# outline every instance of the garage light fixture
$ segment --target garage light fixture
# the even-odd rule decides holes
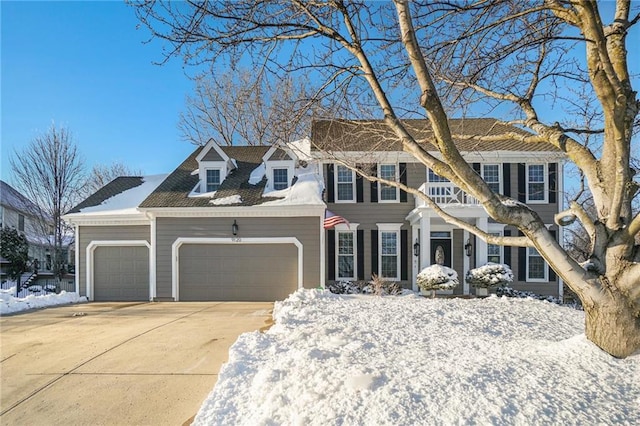
[[[420,255],[420,245],[418,239],[416,239],[414,245],[413,243],[414,256],[417,257]]]
[[[473,256],[472,255],[472,251],[473,247],[471,243],[469,238],[464,246],[465,254],[469,257]]]
[[[235,237],[237,235],[239,228],[238,224],[237,223],[235,219],[234,222],[232,225],[232,233]]]

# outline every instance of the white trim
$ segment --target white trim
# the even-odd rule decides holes
[[[526,195],[525,200],[526,204],[548,204],[549,180],[548,163],[542,162],[532,162],[525,164],[525,193]],[[544,199],[540,200],[529,200],[529,166],[543,166],[543,176],[544,180],[543,184],[544,188],[543,191]],[[541,183],[539,182],[533,182],[536,183]]]
[[[221,162],[223,161],[226,162],[230,160],[230,158],[215,141],[212,137],[205,145],[196,157],[196,161],[200,164],[205,155],[211,150],[209,149],[214,149],[220,156],[223,160],[215,161],[205,161],[206,163]]]
[[[225,167],[214,162],[215,165],[206,166],[204,161],[200,167],[199,166],[201,176],[200,183],[200,187],[198,192],[202,194],[206,193],[210,193],[214,194],[217,190],[209,190],[208,186],[207,171],[219,171],[218,181],[217,185],[219,189],[226,176]],[[207,161],[206,164],[210,164]]]
[[[326,242],[324,225],[322,217],[319,224],[320,246],[320,287],[325,289],[326,281]]]
[[[383,184],[380,182],[378,182],[377,187],[378,199],[378,203],[400,203],[400,191],[398,187],[391,187],[395,189],[395,199],[391,200],[383,200],[381,194],[382,196],[382,188]],[[385,162],[387,163],[377,163],[377,176],[382,178],[381,171],[381,166],[394,166],[395,172],[395,176],[394,178],[396,182],[399,182],[399,164],[397,163]]]
[[[156,276],[157,260],[157,225],[156,218],[151,214],[150,237],[150,259],[149,282],[150,300],[154,300],[157,296],[157,280]]]
[[[320,150],[313,150],[310,156],[320,162],[326,164],[334,163],[336,158],[347,163],[353,162],[366,163],[394,162],[421,163],[411,154],[401,151],[344,151],[328,153]],[[496,150],[492,151],[484,151],[460,152],[467,163],[473,163],[493,162],[520,163],[530,161],[534,162],[543,159],[546,161],[556,161],[566,159],[566,154],[556,151],[519,151]],[[442,160],[442,154],[437,151],[428,151],[428,153],[437,158]]]
[[[62,217],[65,221],[74,225],[91,226],[102,226],[125,225],[149,225],[149,219],[145,217],[143,213],[138,213],[121,215],[115,214],[83,214],[81,213],[66,215]]]
[[[96,248],[104,246],[145,246],[151,251],[151,246],[149,242],[145,240],[93,240],[86,246],[86,261],[87,265],[86,276],[86,281],[85,285],[86,289],[86,298],[91,301],[94,300],[94,253]],[[149,254],[149,267],[151,270],[151,257]],[[149,299],[151,301],[151,295]]]
[[[272,237],[230,238],[189,237],[179,237],[174,242],[171,249],[172,257],[172,296],[175,301],[179,301],[179,250],[182,245],[187,244],[202,244],[204,245],[217,244],[294,244],[298,250],[298,289],[303,288],[303,245],[296,237]]]
[[[345,166],[336,163],[334,169],[334,203],[356,203],[357,201],[356,174],[353,170],[349,169]],[[340,200],[339,197],[338,185],[340,183],[338,177],[339,175],[338,170],[341,166],[346,169],[351,173],[352,178],[351,182],[352,190],[352,198],[347,200]],[[347,184],[347,182],[342,182],[341,184]]]
[[[266,185],[265,192],[269,192],[275,190],[274,185],[274,178],[273,174],[275,169],[287,169],[287,188],[291,187],[291,183],[294,177],[294,160],[279,160],[277,161],[270,161],[266,163],[265,173],[267,177],[267,181]]]
[[[74,240],[75,252],[74,256],[75,258],[75,266],[74,264],[75,271],[74,275],[75,287],[75,292],[80,296],[80,284],[79,280],[80,274],[80,234],[79,225],[75,225],[75,242]]]
[[[401,281],[401,254],[402,250],[401,245],[401,231],[402,223],[377,223],[378,231],[378,271],[375,271],[380,278],[397,281]],[[383,232],[391,233],[392,232],[396,234],[396,264],[397,276],[393,277],[385,277],[381,275],[382,265],[382,239],[381,237]]]
[[[335,261],[335,273],[336,281],[345,280],[358,280],[358,255],[357,246],[358,248],[357,229],[360,223],[350,223],[349,225],[343,224],[337,224],[334,228],[336,233],[334,245]],[[351,233],[353,236],[353,256],[354,260],[353,265],[353,277],[340,277],[339,274],[339,233]]]
[[[462,252],[463,266],[462,271],[463,275],[462,279],[463,285],[463,294],[466,295],[470,294],[470,288],[469,284],[465,278],[467,273],[470,269],[470,257],[466,255],[464,246],[469,239],[470,242],[470,234],[468,230],[464,229],[463,228],[462,245],[463,254]]]
[[[176,207],[154,208],[139,209],[144,212],[151,212],[157,217],[293,217],[320,216],[324,221],[324,211],[327,209],[325,203],[316,205],[298,205],[276,206],[244,206],[212,207]]]
[[[504,192],[504,183],[503,170],[502,163],[496,163],[490,162],[492,163],[482,163],[481,162],[480,167],[481,176],[486,183],[485,176],[485,172],[484,167],[487,166],[497,166],[498,170],[498,193],[503,194]]]

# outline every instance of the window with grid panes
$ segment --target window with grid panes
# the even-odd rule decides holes
[[[344,166],[338,165],[337,168],[337,201],[352,201],[354,198],[354,191],[353,187],[354,179],[353,171],[348,168]]]
[[[388,185],[382,184],[380,186],[380,201],[396,201],[398,197],[398,192],[396,187]],[[380,167],[380,178],[391,181],[396,181],[396,165],[388,164],[381,164]]]
[[[347,232],[343,232],[337,231],[337,258],[338,271],[337,278],[355,278],[355,255],[354,232],[351,231]]]
[[[500,183],[499,166],[496,164],[484,164],[483,167],[483,179],[494,192],[499,193],[500,191]]]
[[[528,197],[528,201],[543,201],[546,199],[545,194],[545,168],[544,164],[529,164],[528,167],[527,185],[528,185],[527,191]]]

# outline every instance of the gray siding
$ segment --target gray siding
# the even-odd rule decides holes
[[[216,150],[216,149],[212,147],[207,153],[203,156],[202,161],[223,161],[223,159],[220,155]]]
[[[80,226],[78,247],[79,251],[79,265],[76,265],[76,278],[79,283],[80,296],[86,296],[86,267],[87,263],[86,254],[86,248],[92,241],[103,240],[141,240],[150,241],[150,227],[145,225],[136,225],[134,226]]]
[[[529,204],[530,208],[538,213],[543,221],[547,224],[551,224],[554,223],[554,216],[559,210],[559,206],[557,202],[555,203],[533,204]],[[511,179],[511,197],[517,200],[518,198],[518,163],[511,163],[510,169]],[[558,192],[556,200],[560,200],[562,195]]]
[[[317,288],[320,283],[320,217],[287,217],[285,218],[236,218],[239,229],[238,237],[242,238],[259,237],[295,237],[303,244],[303,284],[305,288]],[[232,238],[231,227],[233,223],[233,218],[157,218],[156,227],[157,257],[157,272],[156,276],[157,284],[156,297],[161,298],[171,298],[172,270],[171,248],[176,239],[182,237],[223,238]]]

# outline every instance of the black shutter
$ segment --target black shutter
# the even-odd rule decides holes
[[[364,260],[365,256],[364,249],[364,230],[357,230],[357,280],[364,280]]]
[[[549,282],[551,282],[556,281],[557,277],[557,276],[554,270],[547,264],[548,269],[549,273]],[[551,230],[549,231],[553,237],[557,242],[557,239],[556,234],[557,234],[556,230]]]
[[[328,164],[326,169],[327,181],[327,185],[326,189],[327,195],[327,203],[335,203],[334,184],[334,164]]]
[[[372,180],[371,185],[370,198],[372,203],[377,203],[378,201],[378,182]],[[377,177],[377,166],[374,164],[371,169],[371,174],[373,177]]]
[[[400,235],[400,245],[401,265],[400,278],[404,281],[408,280],[408,230],[401,230]]]
[[[518,247],[518,281],[526,281],[526,275],[527,277],[526,268],[526,258],[527,252],[526,254],[527,247]],[[525,235],[519,231],[518,233],[519,237]]]
[[[364,201],[363,195],[364,189],[364,181],[363,177],[359,174],[355,172],[354,171],[356,182],[356,202],[359,203],[363,203]],[[361,165],[357,165],[356,167],[361,170],[362,170],[363,166]]]
[[[472,166],[475,172],[479,175],[481,175],[481,170],[480,163],[472,163]]]
[[[371,230],[371,274],[378,274],[378,230]]]
[[[510,268],[512,264],[511,255],[511,246],[503,246],[503,250],[504,256],[503,263],[508,265]],[[504,236],[507,237],[511,236],[511,231],[509,230],[504,230]]]
[[[510,163],[503,163],[503,194],[508,197],[512,196],[511,195],[511,182],[510,177],[511,179]]]
[[[549,175],[549,203],[557,203],[557,171],[558,163],[551,163],[548,165],[549,171],[548,169]]]
[[[521,163],[518,163],[518,201],[522,202],[526,202],[526,187],[525,164]]]
[[[327,274],[328,280],[335,280],[335,230],[327,230],[327,261],[328,269]]]
[[[405,163],[399,163],[399,175],[400,183],[406,186],[407,184],[407,175],[406,170],[407,164]],[[400,202],[407,202],[408,200],[407,194],[404,190],[400,190]]]

